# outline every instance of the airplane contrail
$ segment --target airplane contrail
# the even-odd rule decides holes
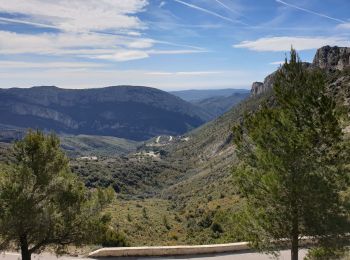
[[[281,0],[276,0],[276,2],[280,3],[286,6],[300,10],[305,12],[319,16],[325,18],[341,23],[347,23],[345,22],[347,21],[336,18],[320,13],[307,9],[301,7],[285,2]]]
[[[17,19],[9,18],[0,17],[0,21],[8,22],[11,23],[15,23],[31,25],[44,28],[48,28],[59,29],[57,26],[45,24],[34,22],[33,22],[22,20]]]
[[[211,15],[222,19],[233,23],[239,23],[244,25],[248,25],[238,20],[235,20],[217,13],[207,9],[203,8],[199,6],[184,2],[185,1],[177,0],[173,0],[176,2],[186,6],[193,9],[206,13]]]
[[[232,8],[225,4],[219,0],[213,0],[215,1],[223,7],[228,10],[232,12],[240,15],[240,13]]]

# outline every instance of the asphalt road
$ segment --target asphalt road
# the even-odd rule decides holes
[[[230,254],[214,255],[192,256],[165,257],[133,257],[111,258],[95,258],[101,260],[114,260],[112,259],[119,260],[236,260],[240,259],[249,260],[270,260],[271,257],[261,254],[256,253],[252,253],[246,252],[248,253]],[[40,255],[34,255],[31,260],[93,260],[90,258],[63,257],[57,257],[53,255],[47,254]],[[0,260],[20,260],[21,258],[18,253],[2,253],[0,256]],[[279,260],[290,260],[290,251],[282,251]],[[306,250],[301,250],[298,257],[302,260],[306,253]]]

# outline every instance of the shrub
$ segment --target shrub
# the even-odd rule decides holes
[[[166,216],[164,214],[163,219],[163,223],[166,228],[166,229],[170,230],[171,228],[171,227]]]
[[[336,249],[320,247],[316,247],[309,250],[306,257],[303,259],[308,260],[329,260],[344,259],[348,259],[347,256],[349,257],[349,251],[343,249]]]
[[[181,223],[182,221],[182,219],[176,214],[175,213],[175,217],[174,217],[177,222]]]
[[[148,216],[147,211],[145,207],[143,207],[142,212],[144,218],[147,219],[148,219]]]
[[[214,233],[223,233],[223,229],[221,225],[219,223],[215,222],[213,224],[212,222],[211,228]]]
[[[203,228],[209,228],[211,226],[212,222],[212,217],[209,215],[207,215],[201,219],[198,223],[198,227],[199,226]]]
[[[106,233],[102,240],[102,243],[101,243],[103,247],[128,247],[129,245],[129,244],[126,239],[126,237],[122,234],[110,229],[106,232]]]

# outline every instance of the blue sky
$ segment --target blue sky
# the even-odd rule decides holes
[[[87,88],[126,84],[157,87],[164,90],[187,89],[236,88],[250,88],[252,81],[261,81],[269,73],[276,69],[292,45],[299,51],[301,58],[305,61],[311,61],[316,49],[324,45],[350,46],[350,0],[174,0],[0,0],[0,87],[28,87],[36,85],[54,85],[66,88]]]

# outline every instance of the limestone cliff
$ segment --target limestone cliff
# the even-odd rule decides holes
[[[350,47],[336,47],[325,46],[317,50],[316,54],[313,61],[313,65],[322,69],[336,70],[340,70],[340,71],[344,69],[350,65]]]
[[[307,68],[318,68],[323,69],[327,71],[342,71],[350,67],[350,47],[336,47],[325,46],[319,49],[318,49],[312,63],[303,62],[303,65]],[[266,77],[263,83],[261,82],[254,82],[251,89],[251,95],[255,96],[259,95],[263,93],[267,90],[273,87],[274,76],[276,72],[274,72]]]

